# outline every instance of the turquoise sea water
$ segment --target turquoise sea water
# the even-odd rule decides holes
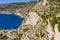
[[[10,30],[11,29],[16,29],[22,24],[23,20],[23,18],[21,18],[21,17],[14,14],[0,14],[0,28],[2,28],[6,30],[6,29]]]

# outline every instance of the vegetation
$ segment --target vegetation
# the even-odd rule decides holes
[[[60,33],[60,17],[57,17],[58,21],[58,30]]]
[[[40,36],[43,37],[44,36],[44,32],[42,31],[40,31]]]
[[[18,40],[18,38],[14,38],[13,40]]]
[[[19,33],[18,36],[18,40],[21,40],[21,38],[23,34],[21,33]]]
[[[24,32],[28,31],[28,28],[24,28],[23,30]]]
[[[37,37],[40,37],[38,36],[40,35],[36,34]]]
[[[52,1],[56,2],[60,2],[60,0],[49,0],[47,1],[54,2]]]
[[[44,11],[43,15],[41,15],[42,20],[43,18],[43,23],[46,23],[46,26],[48,24],[47,20],[49,17]]]
[[[0,39],[3,35],[4,34],[0,34]]]
[[[58,25],[58,30],[60,33],[60,17],[57,17]]]
[[[56,23],[57,25],[57,21],[56,16],[52,16],[52,20],[50,20],[51,25],[52,25],[53,30],[54,32],[54,27]]]
[[[2,39],[6,40],[8,38],[6,34],[5,36],[1,36],[0,39]]]
[[[60,23],[58,23],[58,30],[60,33]]]
[[[3,30],[3,28],[0,28],[0,30]]]
[[[52,36],[51,40],[54,40],[54,37]]]

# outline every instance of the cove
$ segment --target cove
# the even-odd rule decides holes
[[[22,24],[23,20],[24,19],[19,16],[14,14],[0,14],[0,28],[7,30],[16,29]]]

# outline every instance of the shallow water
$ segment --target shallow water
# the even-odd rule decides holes
[[[22,24],[23,20],[24,19],[19,16],[14,14],[0,14],[0,28],[2,28],[6,30],[6,29],[10,30],[8,29],[16,29]]]

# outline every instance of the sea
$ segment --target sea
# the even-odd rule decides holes
[[[16,29],[22,24],[24,18],[20,18],[22,17],[14,14],[0,14],[0,28],[7,30]]]

